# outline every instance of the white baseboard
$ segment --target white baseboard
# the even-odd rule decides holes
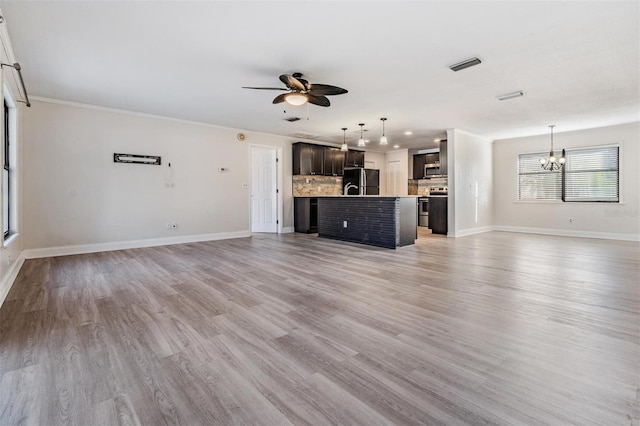
[[[493,231],[495,228],[492,226],[486,226],[484,227],[480,227],[467,229],[459,231],[454,234],[447,234],[448,237],[453,237],[455,238],[468,236]]]
[[[559,229],[534,228],[526,227],[500,226],[493,226],[494,230],[498,231],[524,233],[538,234],[560,236],[602,239],[606,239],[628,241],[640,241],[640,234],[633,234],[611,233],[587,231],[575,231]]]
[[[293,227],[283,227],[282,232],[283,233],[291,233],[295,232],[295,228]]]
[[[21,252],[17,259],[14,261],[5,277],[0,284],[0,306],[2,306],[25,260],[23,252]]]
[[[224,233],[190,235],[165,238],[138,240],[81,245],[54,247],[24,250],[21,255],[26,259],[49,257],[70,255],[92,253],[117,250],[149,247],[197,242],[218,240],[251,237],[251,231],[237,231]]]

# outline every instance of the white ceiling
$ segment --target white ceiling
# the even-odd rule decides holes
[[[348,141],[355,145],[359,122],[365,122],[371,150],[383,150],[376,144],[382,129],[380,117],[387,117],[386,130],[392,145],[399,144],[401,148],[426,148],[448,128],[458,128],[493,140],[547,133],[549,124],[556,124],[557,132],[640,121],[640,39],[638,2],[515,1],[431,2],[336,2],[322,1],[300,2],[220,2],[146,1],[140,2],[0,1],[7,28],[30,95],[128,110],[281,135],[312,135],[321,141],[342,142],[342,127],[348,127]],[[279,74],[301,71],[309,81],[346,87],[348,94],[330,97],[332,107],[273,105],[270,101],[281,92],[244,89],[240,86],[280,86]],[[447,66],[474,56],[483,59],[481,65],[454,73]],[[525,97],[499,102],[495,96],[523,89]],[[283,120],[293,115],[303,119],[293,124]],[[413,136],[404,136],[404,130],[413,130]]]

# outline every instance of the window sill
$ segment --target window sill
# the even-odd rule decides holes
[[[515,200],[514,203],[517,204],[564,204],[564,202],[560,200]]]
[[[564,204],[568,205],[573,204],[583,204],[606,205],[624,205],[628,203],[623,202],[612,202],[590,201],[569,201],[565,202],[558,200],[516,200],[512,202],[515,204]]]
[[[7,248],[16,240],[19,234],[18,233],[15,233],[11,234],[3,240],[3,243],[2,248],[6,249]]]

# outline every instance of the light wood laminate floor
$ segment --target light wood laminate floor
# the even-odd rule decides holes
[[[254,236],[250,238],[31,260],[26,261],[0,312],[0,424],[66,424],[242,424],[275,425],[375,424],[640,425],[640,298],[639,243],[493,232],[456,239],[435,236],[420,239],[416,245],[393,250],[356,245],[299,234]]]

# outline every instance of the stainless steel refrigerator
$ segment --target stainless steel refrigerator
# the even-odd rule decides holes
[[[357,168],[345,168],[343,178],[343,195],[379,195],[379,170],[375,169]]]

